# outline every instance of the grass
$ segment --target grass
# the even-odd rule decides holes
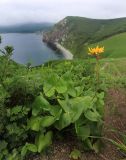
[[[101,60],[101,76],[103,76],[104,77],[105,83],[108,87],[109,88],[120,88],[118,87],[126,89],[126,72],[125,67],[126,69],[126,62],[125,64],[126,58],[105,58]]]
[[[105,57],[114,58],[126,57],[126,43],[125,45],[126,39],[126,33],[122,33],[111,37],[99,42],[92,45],[90,45],[90,47],[98,45],[106,47],[105,48]]]
[[[126,69],[126,65],[125,61],[126,63],[126,58],[106,58],[102,60],[102,63],[106,64],[105,71],[108,72],[108,73],[114,75],[112,76],[117,76],[115,75],[119,76],[121,75],[122,76],[126,76],[126,72],[125,67]]]
[[[79,66],[85,66],[85,64],[87,64],[91,63],[91,64],[95,63],[95,59],[94,58],[90,59],[86,59],[82,58],[84,59],[65,60],[58,60],[50,61],[41,66],[34,67],[30,70],[33,70],[29,73],[32,75],[39,73],[41,73],[41,69],[42,71],[44,66],[45,69],[56,69],[63,70],[64,67],[66,67],[70,69],[74,66],[78,67],[78,71],[79,70]],[[113,76],[121,76],[125,77],[126,75],[126,69],[125,71],[126,65],[126,58],[104,58],[100,60],[101,62],[101,68],[107,73],[111,74]],[[10,62],[11,74],[14,75],[16,71],[17,74],[23,74],[25,76],[26,73],[27,75],[27,72],[25,68],[25,66],[15,63],[17,62],[12,61]],[[2,70],[2,66],[4,66],[4,61],[5,61],[3,56],[0,56],[0,65]]]

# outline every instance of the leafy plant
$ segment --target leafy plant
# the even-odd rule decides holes
[[[73,129],[73,134],[81,140],[85,149],[90,150],[94,150],[97,152],[98,149],[99,139],[93,138],[93,136],[101,136],[102,132],[104,109],[104,93],[101,88],[101,90],[96,90],[96,84],[94,76],[95,76],[92,68],[94,68],[94,63],[85,62],[85,63],[73,61],[63,61],[60,63],[54,64],[51,66],[46,66],[38,68],[31,68],[29,63],[28,68],[15,67],[14,68],[15,64],[11,63],[10,57],[13,49],[6,48],[3,52],[6,52],[8,56],[4,56],[6,66],[6,73],[4,67],[3,68],[1,74],[5,73],[2,79],[0,87],[0,107],[0,119],[3,123],[2,125],[0,124],[1,152],[1,160],[5,159],[10,160],[19,160],[27,158],[31,153],[36,154],[40,154],[44,152],[52,143],[53,139],[53,132],[62,133],[68,127]],[[79,157],[79,153],[76,151],[72,153],[73,157]],[[7,72],[11,69],[14,72]]]
[[[75,149],[70,153],[70,158],[74,160],[77,160],[81,158],[81,152],[79,150]]]

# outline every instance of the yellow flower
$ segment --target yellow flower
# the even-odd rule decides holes
[[[104,47],[95,46],[97,47],[95,48],[88,48],[89,52],[89,53],[87,54],[96,56],[104,52]]]

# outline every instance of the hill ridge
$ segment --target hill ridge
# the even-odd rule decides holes
[[[87,46],[88,44],[92,44],[100,41],[117,34],[121,33],[126,32],[126,19],[125,17],[114,19],[94,19],[82,17],[67,16],[62,20],[56,24],[54,25],[53,29],[48,32],[45,32],[43,36],[43,40],[48,43],[52,43],[56,42],[62,45],[73,53],[75,57],[78,57],[78,55],[83,53],[85,49],[84,46]]]

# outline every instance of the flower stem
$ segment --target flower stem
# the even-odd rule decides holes
[[[99,57],[97,55],[96,60],[96,89],[98,92],[99,86],[99,81],[100,75],[99,77],[100,72],[99,67]]]

